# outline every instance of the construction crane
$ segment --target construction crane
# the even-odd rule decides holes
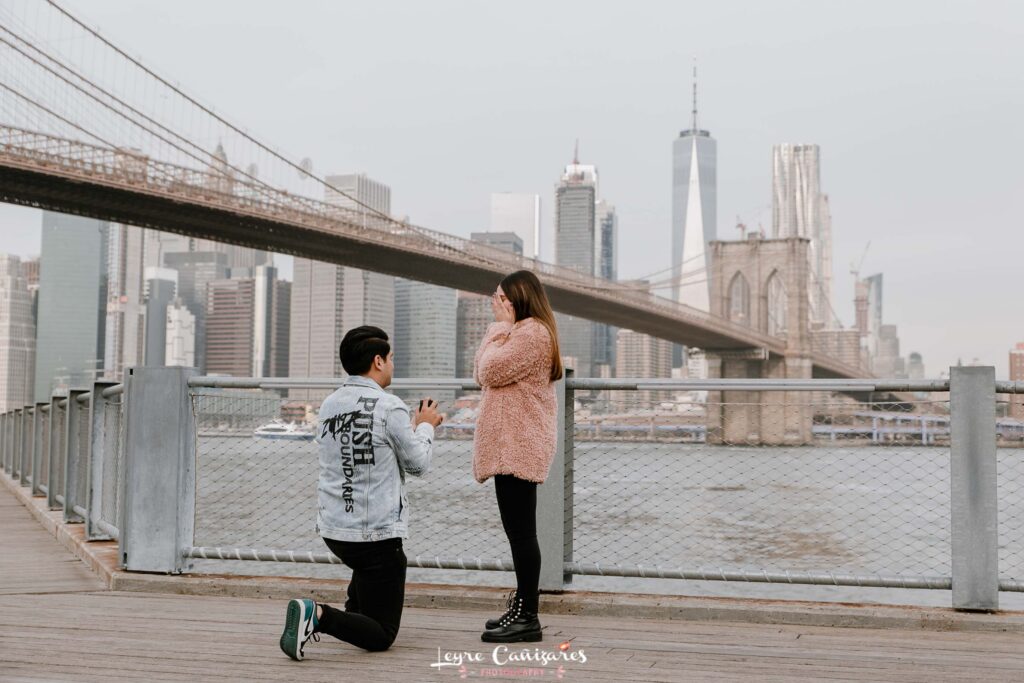
[[[747,227],[743,222],[740,216],[737,214],[737,219],[736,229],[740,231],[740,240],[745,240]]]
[[[862,336],[868,334],[868,309],[869,307],[867,283],[863,282],[860,277],[860,272],[870,246],[869,240],[858,264],[851,263],[850,268],[850,272],[854,277],[855,328],[859,331]]]
[[[855,277],[855,282],[860,280],[859,274],[867,254],[870,247],[871,242],[868,241],[860,259],[860,260],[856,265],[851,262],[850,269],[851,267],[850,273]]]

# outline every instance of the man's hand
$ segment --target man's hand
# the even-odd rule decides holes
[[[429,397],[420,400],[419,405],[414,414],[414,428],[420,424],[425,422],[430,424],[436,428],[445,419],[446,415],[437,411],[438,403]]]

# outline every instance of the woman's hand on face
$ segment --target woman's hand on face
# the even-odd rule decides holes
[[[513,323],[515,322],[513,305],[508,300],[504,300],[496,293],[491,297],[492,309],[496,322],[504,322]]]

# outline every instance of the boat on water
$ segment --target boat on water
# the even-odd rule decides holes
[[[253,434],[256,438],[287,440],[313,440],[315,433],[314,429],[310,426],[306,425],[297,425],[293,422],[285,423],[280,421],[276,421],[261,426],[256,429]]]

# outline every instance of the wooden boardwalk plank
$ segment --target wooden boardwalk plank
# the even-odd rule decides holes
[[[0,535],[5,545],[0,557],[0,681],[273,681],[298,678],[304,681],[422,681],[461,680],[457,669],[435,670],[438,651],[479,653],[487,661],[468,666],[473,678],[481,678],[482,668],[497,669],[490,661],[493,647],[478,640],[483,621],[492,614],[465,610],[407,609],[396,645],[386,653],[367,653],[328,637],[307,647],[307,661],[294,663],[279,652],[277,641],[283,624],[285,601],[106,591],[94,575],[68,553],[7,493],[0,489]],[[572,639],[571,651],[585,651],[588,662],[564,664],[564,680],[571,681],[899,681],[1024,681],[1024,648],[1020,647],[1021,634],[864,629],[541,615],[546,629],[543,643],[511,646],[510,651],[541,649],[552,652],[562,640]],[[553,666],[540,678],[557,679]]]

